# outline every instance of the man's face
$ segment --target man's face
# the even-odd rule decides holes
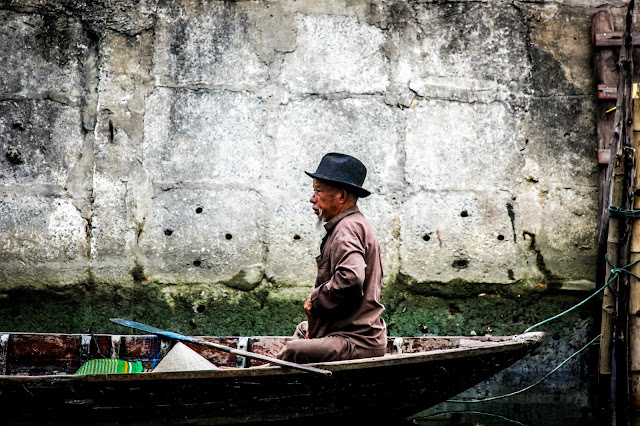
[[[312,207],[314,212],[318,217],[319,220],[329,221],[331,219],[336,216],[339,205],[340,194],[340,190],[324,182],[314,178],[313,181],[313,194],[309,201],[314,205]]]

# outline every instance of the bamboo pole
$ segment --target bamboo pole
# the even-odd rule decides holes
[[[628,321],[629,333],[629,342],[631,383],[630,386],[631,390],[630,401],[633,408],[637,411],[640,409],[640,317],[637,316],[640,311],[640,280],[631,275],[630,279],[629,298],[629,317]],[[633,138],[632,142],[635,153],[636,164],[638,163],[640,154],[638,150],[640,139],[640,99],[634,99],[633,104]],[[630,260],[632,263],[640,259],[640,221],[635,219],[632,229],[632,236]],[[640,188],[640,177],[636,174],[634,181],[634,209],[640,209],[640,197],[638,191]],[[640,262],[631,267],[631,272],[635,275],[640,276]]]
[[[612,372],[613,335],[614,325],[613,316],[615,309],[616,301],[613,289],[606,287],[604,291],[602,306],[599,370],[604,387],[608,381],[610,387],[610,380]],[[610,263],[606,263],[606,274],[605,278],[607,283],[611,278],[612,265],[618,266],[618,255],[620,239],[620,219],[616,217],[609,217],[608,235],[607,242],[607,257]],[[624,162],[620,160],[616,161],[613,152],[611,157],[614,161],[612,177],[612,184],[610,204],[614,206],[620,206],[623,204],[624,166]],[[617,287],[617,281],[611,284]],[[613,144],[611,148],[615,148]]]
[[[610,203],[611,181],[607,182],[609,168],[599,165],[599,189],[598,210],[600,217],[599,226],[598,263],[596,278],[599,287],[609,280],[611,275],[611,267],[604,260],[605,252],[612,264],[617,265],[619,237],[618,219],[608,218],[607,210]],[[598,391],[600,399],[604,406],[608,406],[611,398],[612,354],[612,346],[614,325],[613,316],[615,309],[615,297],[612,289],[606,288],[603,295],[600,326],[601,332],[599,362]],[[615,120],[615,113],[611,113],[610,109],[616,105],[616,100],[599,100],[596,105],[596,129],[598,150],[610,150]],[[611,48],[594,48],[593,59],[594,80],[596,85],[615,85],[617,80],[616,63],[616,52]],[[603,10],[594,14],[592,18],[592,41],[595,47],[596,33],[609,33],[614,31],[613,15],[610,10]],[[611,196],[615,203],[621,204],[622,187],[619,187]],[[621,185],[623,170],[617,170],[614,181]]]
[[[621,47],[619,56],[616,106],[610,143],[611,152],[607,169],[600,215],[599,251],[606,251],[609,262],[605,264],[605,282],[610,281],[612,267],[625,266],[618,261],[619,257],[621,229],[624,233],[624,221],[617,217],[608,217],[608,211],[609,206],[621,207],[624,203],[625,183],[625,163],[623,153],[625,130],[625,109],[628,96],[630,102],[631,95],[625,96],[626,92],[631,90],[627,86],[627,81],[631,76],[629,69],[629,61],[630,55],[625,45]],[[616,305],[614,291],[608,287],[604,291],[602,310],[600,352],[599,372],[603,376],[610,376],[612,372],[612,346],[614,325],[613,316]],[[604,11],[593,16],[593,31],[612,30],[613,26],[611,14]],[[625,254],[624,261],[629,257]]]
[[[634,203],[635,154],[632,148],[632,83],[633,69],[632,46],[632,31],[634,0],[630,0],[627,8],[623,38],[623,44],[620,50],[619,65],[617,108],[616,113],[620,113],[621,121],[616,120],[614,135],[619,134],[619,141],[615,156],[624,161],[625,175],[623,209],[632,210]],[[618,295],[616,309],[618,313],[615,326],[616,343],[615,347],[616,375],[616,418],[619,424],[627,424],[628,420],[630,388],[629,366],[628,302],[630,282],[629,274],[623,273],[618,280]],[[619,266],[627,266],[630,262],[631,240],[631,221],[625,217],[620,223],[620,239],[622,244],[618,257]]]
[[[634,204],[635,154],[632,149],[631,133],[632,115],[632,79],[633,71],[632,48],[632,27],[634,0],[630,0],[627,8],[623,40],[619,56],[616,106],[613,133],[611,139],[609,164],[608,164],[600,214],[600,222],[598,244],[599,260],[605,246],[613,266],[624,267],[630,263],[631,238],[631,222],[626,218],[607,218],[609,205],[626,209],[632,209]],[[607,288],[603,297],[601,345],[599,370],[602,378],[610,377],[612,369],[611,343],[615,341],[616,387],[616,419],[619,425],[628,422],[629,396],[629,383],[628,310],[629,275],[621,274],[617,280],[618,296],[616,300],[611,289]],[[607,282],[612,278],[611,267],[606,264],[606,278]],[[618,315],[614,317],[614,308]],[[599,20],[604,20],[600,15]]]

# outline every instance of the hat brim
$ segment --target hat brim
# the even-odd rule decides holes
[[[308,176],[326,181],[337,184],[338,186],[343,187],[351,192],[360,198],[364,198],[370,196],[371,192],[361,187],[348,183],[336,180],[326,176],[320,174],[305,172]]]

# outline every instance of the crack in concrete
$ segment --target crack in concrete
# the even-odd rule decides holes
[[[253,192],[262,197],[262,194],[259,189],[249,184],[239,183],[214,183],[210,181],[181,181],[177,182],[157,181],[153,180],[152,185],[154,194],[151,199],[155,199],[159,195],[165,192],[176,190],[192,190],[211,191],[236,190],[249,192]]]
[[[262,86],[254,85],[256,86],[248,85],[228,85],[206,84],[196,84],[192,85],[166,83],[156,84],[151,91],[151,95],[156,88],[165,89],[183,90],[200,91],[206,90],[213,91],[225,91],[235,93],[249,93],[254,94],[260,90]]]
[[[573,94],[575,95],[567,94],[552,94],[550,95],[528,95],[528,99],[592,99],[594,94]]]
[[[9,102],[32,101],[50,101],[64,106],[71,107],[81,107],[82,103],[78,100],[74,101],[70,99],[65,99],[62,97],[58,97],[49,93],[44,94],[40,96],[33,96],[26,95],[4,96],[0,97],[0,102]]]
[[[97,60],[99,51],[98,40],[89,29],[83,26],[88,40],[84,53],[78,60],[83,72],[81,76],[83,93],[78,104],[70,105],[57,99],[49,98],[49,100],[73,107],[79,107],[80,113],[80,129],[83,139],[82,145],[75,162],[67,178],[64,189],[74,207],[85,221],[85,239],[87,246],[86,257],[87,263],[85,272],[88,282],[92,280],[91,262],[93,255],[92,245],[93,241],[93,207],[95,199],[93,183],[95,172],[94,145],[95,139],[91,132],[95,132],[96,120],[95,110],[97,97],[92,95],[97,94],[98,80],[98,67]]]

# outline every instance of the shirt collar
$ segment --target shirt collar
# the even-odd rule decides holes
[[[327,232],[331,232],[332,230],[337,224],[339,222],[345,217],[354,213],[358,213],[360,211],[359,210],[358,206],[353,206],[340,213],[327,222],[324,226],[324,227]]]

